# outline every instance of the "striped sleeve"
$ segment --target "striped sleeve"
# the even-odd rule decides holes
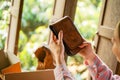
[[[70,72],[67,68],[66,65],[58,65],[60,66],[56,66],[56,68],[54,70],[55,80],[75,80],[73,76],[72,76]]]
[[[106,65],[96,56],[93,61],[95,63],[92,65],[87,64],[88,68],[88,70],[89,70],[91,75],[93,79],[94,80],[120,80],[120,76],[116,75],[113,75],[112,71],[109,69],[107,65]]]

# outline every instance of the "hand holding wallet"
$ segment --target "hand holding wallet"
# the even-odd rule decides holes
[[[70,56],[74,55],[80,51],[79,45],[80,46],[83,42],[84,40],[76,28],[74,24],[70,18],[71,17],[66,16],[58,20],[50,25],[49,26],[49,27],[56,36],[58,39],[58,34],[61,29],[63,32],[63,43],[65,47],[65,52],[68,53],[66,54]]]

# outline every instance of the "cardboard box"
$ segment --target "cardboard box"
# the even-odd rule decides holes
[[[2,74],[10,73],[14,73],[21,72],[21,68],[20,63],[19,61],[18,63],[10,65],[10,66],[3,69],[1,71]]]
[[[19,60],[16,55],[15,55],[11,52],[10,51],[8,52],[9,51],[5,52],[4,50],[0,50],[0,79],[4,80],[4,75],[7,73],[12,73],[21,72],[21,65]]]
[[[49,69],[47,70],[43,70],[31,72],[25,72],[17,73],[13,73],[5,74],[5,80],[55,80],[54,76],[54,72],[53,69]]]
[[[17,56],[13,54],[13,53],[9,51],[10,52],[5,52],[4,50],[0,50],[0,70],[2,74],[10,73],[21,72],[21,66],[19,58],[17,58]]]
[[[10,64],[10,63],[7,57],[7,54],[3,52],[5,51],[1,50],[0,51],[0,71],[4,68],[8,67]]]
[[[54,75],[54,70],[53,69],[43,70],[36,71],[30,72],[21,72],[21,67],[19,59],[14,54],[10,52],[5,52],[2,50],[0,50],[0,71],[3,73],[1,74],[5,76],[2,77],[2,80],[55,80]]]

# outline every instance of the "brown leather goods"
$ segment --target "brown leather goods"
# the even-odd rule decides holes
[[[36,50],[34,54],[35,54],[36,58],[38,59],[38,63],[37,70],[50,69],[54,69],[55,67],[53,64],[53,59],[51,53],[51,52],[47,47],[43,46],[41,47],[40,47]]]
[[[61,29],[63,32],[63,42],[65,47],[65,51],[67,54],[67,55],[71,56],[76,54],[76,53],[80,51],[80,48],[77,46],[80,46],[83,42],[84,40],[76,28],[70,17],[66,16],[62,18],[51,24],[50,25],[49,27],[56,36],[57,38],[58,36],[58,34]]]

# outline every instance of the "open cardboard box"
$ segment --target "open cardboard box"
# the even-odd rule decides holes
[[[5,53],[3,50],[0,50],[0,70],[3,75],[4,75],[3,80],[55,80],[54,75],[54,73],[53,69],[43,70],[36,71],[30,72],[21,72],[21,68],[19,59],[12,53],[10,52]]]
[[[10,52],[5,52],[4,50],[0,50],[0,70],[2,74],[10,73],[21,72],[21,67],[19,59],[18,60],[17,56]]]
[[[10,63],[7,57],[7,54],[3,52],[5,51],[1,50],[0,51],[0,71],[4,68],[8,67],[10,64]]]

